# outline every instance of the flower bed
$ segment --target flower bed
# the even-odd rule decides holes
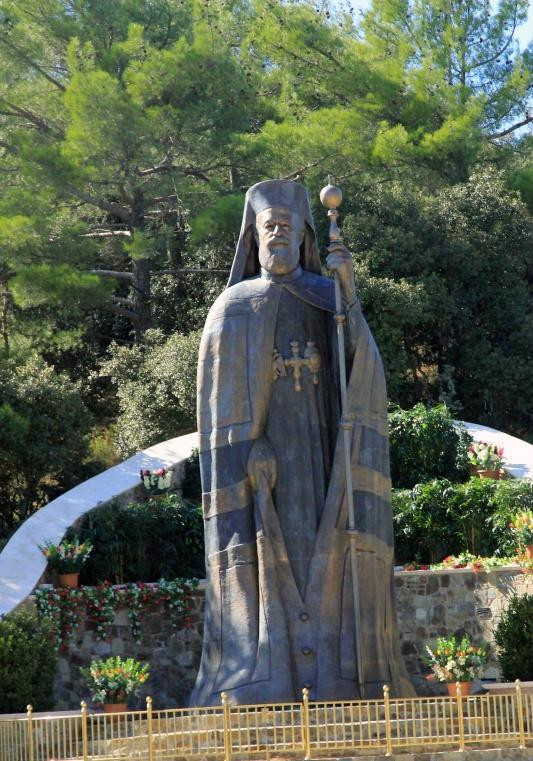
[[[427,564],[407,563],[402,566],[396,566],[394,570],[401,571],[424,571],[468,569],[476,572],[485,571],[489,571],[510,566],[520,566],[525,572],[529,572],[533,571],[533,561],[526,554],[519,551],[516,556],[502,557],[483,557],[467,552],[448,556],[439,563]]]
[[[196,579],[188,580],[180,579],[168,580],[163,579],[155,583],[135,583],[113,586],[107,581],[95,586],[84,586],[77,588],[48,588],[36,590],[37,609],[40,615],[49,620],[53,631],[56,648],[65,647],[71,641],[80,618],[81,611],[85,608],[89,620],[92,624],[98,639],[105,639],[118,608],[128,608],[128,615],[133,637],[138,642],[141,638],[141,614],[162,604],[166,606],[173,627],[187,626],[187,615],[191,605],[191,596],[199,583]]]

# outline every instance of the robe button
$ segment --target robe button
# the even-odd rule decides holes
[[[307,647],[302,647],[301,650],[302,654],[308,656],[306,655],[310,655],[312,652],[311,648]]]
[[[299,617],[300,617],[300,620],[304,622],[309,620],[309,616],[308,613],[304,612],[302,612]]]

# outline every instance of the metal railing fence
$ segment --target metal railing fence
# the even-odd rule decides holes
[[[391,754],[395,751],[500,747],[510,745],[525,748],[528,741],[533,742],[533,694],[523,693],[518,679],[514,693],[462,696],[459,684],[456,697],[425,697],[390,699],[387,685],[382,700],[334,701],[310,701],[306,689],[301,703],[233,706],[223,692],[221,706],[211,707],[153,710],[151,698],[147,698],[146,710],[121,713],[89,713],[84,702],[76,715],[35,716],[30,705],[24,717],[0,717],[0,760],[7,761],[113,761],[119,759],[138,759],[142,761],[173,761],[177,759],[211,758],[229,761],[256,756],[262,758],[290,756],[305,759],[328,756],[338,752]]]

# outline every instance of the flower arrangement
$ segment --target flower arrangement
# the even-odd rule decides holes
[[[163,493],[169,489],[171,485],[172,471],[160,467],[159,469],[152,471],[148,469],[140,469],[140,476],[146,491],[150,494],[158,494]]]
[[[39,548],[46,558],[51,568],[61,574],[75,573],[80,571],[82,567],[88,558],[93,548],[88,542],[80,543],[78,537],[71,541],[65,540],[56,545],[50,541],[46,541],[43,545],[39,545]]]
[[[477,469],[494,470],[499,470],[504,464],[502,457],[504,451],[503,447],[494,445],[484,442],[473,442],[468,449],[468,460],[470,464]]]
[[[104,660],[92,661],[88,667],[81,667],[80,672],[91,693],[92,700],[97,703],[123,703],[128,695],[137,694],[142,684],[149,678],[149,665],[129,658],[123,660],[120,656],[113,656]]]
[[[458,643],[454,636],[447,638],[438,638],[435,652],[426,646],[428,656],[422,656],[423,663],[432,669],[432,677],[438,681],[450,683],[459,682],[469,682],[476,678],[488,659],[488,649],[483,645],[477,647],[472,645],[469,637],[465,635]]]
[[[509,526],[516,536],[518,541],[521,545],[529,545],[533,544],[533,510],[526,510],[514,515],[512,521]]]
[[[105,640],[118,608],[129,608],[129,617],[133,638],[137,641],[141,641],[141,617],[144,612],[161,604],[165,605],[170,615],[172,627],[177,630],[179,624],[186,627],[190,625],[189,612],[191,608],[192,594],[198,583],[196,579],[185,580],[179,578],[172,580],[161,579],[158,583],[146,584],[142,583],[113,586],[108,582],[103,582],[95,587],[89,586],[72,589],[53,589],[49,588],[36,590],[37,606],[39,614],[48,620],[52,630],[56,648],[66,650],[74,640],[75,630],[84,609],[88,619],[94,628],[97,639]]]

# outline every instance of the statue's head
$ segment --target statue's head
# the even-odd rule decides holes
[[[280,206],[267,208],[256,214],[255,236],[258,252],[259,263],[263,269],[272,274],[287,274],[296,269],[300,263],[300,248],[304,234],[304,222],[300,216],[287,207]]]
[[[274,275],[290,273],[300,265],[304,269],[317,273],[321,270],[308,194],[304,186],[299,183],[287,180],[271,180],[258,183],[250,188],[246,195],[243,219],[239,241],[228,285],[232,285],[245,278],[259,274],[261,268]]]

